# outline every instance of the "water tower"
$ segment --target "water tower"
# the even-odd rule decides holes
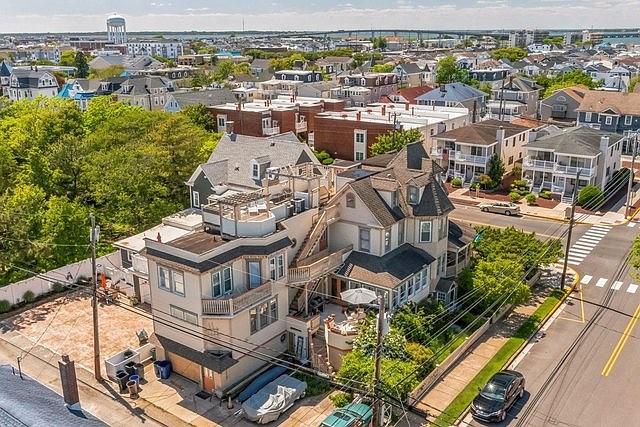
[[[114,13],[107,18],[107,24],[108,42],[115,44],[123,44],[127,42],[126,24],[125,19],[123,16]]]

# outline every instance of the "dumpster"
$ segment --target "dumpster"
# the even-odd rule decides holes
[[[126,390],[127,388],[127,383],[129,375],[124,371],[118,371],[116,374],[116,381],[119,385],[119,389],[121,392]]]
[[[144,380],[144,365],[140,363],[136,363],[135,366],[135,375],[139,376],[141,380]]]
[[[156,374],[159,378],[164,379],[168,379],[171,373],[171,362],[167,360],[161,360],[163,361],[158,361],[154,362],[154,367],[156,371]]]

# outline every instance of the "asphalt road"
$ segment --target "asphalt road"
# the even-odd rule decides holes
[[[631,277],[626,261],[633,240],[640,232],[640,224],[633,227],[580,226],[580,232],[574,235],[570,262],[579,275],[582,283],[557,313],[543,336],[537,338],[516,369],[524,374],[527,381],[525,396],[510,410],[506,422],[497,425],[520,426],[640,426],[640,413],[638,406],[640,371],[640,324],[640,286],[640,281]],[[468,417],[462,425],[485,425]]]

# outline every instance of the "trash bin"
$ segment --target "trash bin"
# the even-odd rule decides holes
[[[154,361],[153,363],[155,376],[159,378],[160,378],[160,374],[159,361]]]
[[[125,370],[128,375],[134,375],[136,374],[136,370],[135,365],[137,363],[132,361],[127,363],[124,366]]]
[[[126,386],[130,394],[130,397],[133,398],[137,397],[138,393],[137,383],[135,381],[129,380],[126,384]]]
[[[140,377],[137,375],[132,375],[129,377],[129,381],[133,381],[135,382],[137,387],[139,387],[140,381]]]
[[[144,365],[140,363],[136,363],[135,366],[135,375],[139,376],[141,380],[144,380]]]
[[[116,381],[119,385],[119,389],[121,392],[126,390],[127,388],[127,383],[129,375],[124,371],[118,371],[116,374]]]
[[[161,360],[163,361],[158,361],[154,362],[154,366],[156,366],[158,370],[157,376],[158,374],[161,379],[167,379],[170,377],[171,371],[171,362],[167,360]]]
[[[150,347],[150,352],[152,361],[156,361],[156,347],[152,347],[151,349]]]

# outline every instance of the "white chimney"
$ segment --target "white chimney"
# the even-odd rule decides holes
[[[505,135],[505,130],[502,125],[497,129],[496,134],[496,141],[497,139],[498,143],[502,143],[504,139]]]
[[[605,156],[607,152],[609,144],[609,136],[601,135],[600,142],[600,150]]]

